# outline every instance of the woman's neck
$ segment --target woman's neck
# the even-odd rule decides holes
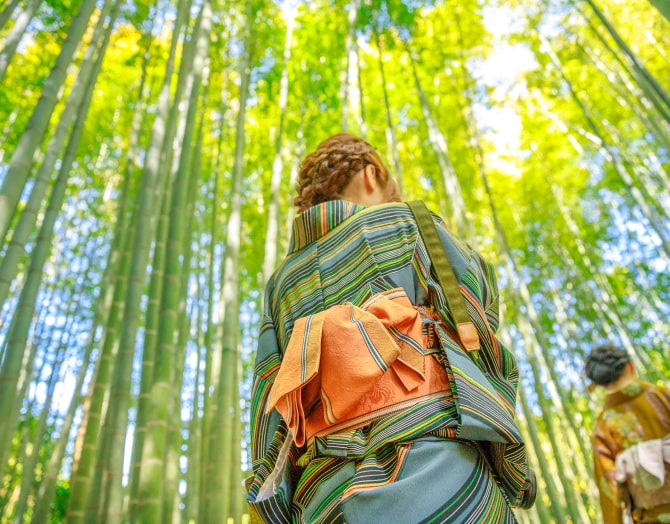
[[[608,394],[616,393],[635,380],[636,377],[634,373],[626,373],[618,379],[613,383],[607,386],[606,387]]]

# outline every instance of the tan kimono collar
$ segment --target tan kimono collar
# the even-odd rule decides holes
[[[635,397],[645,392],[650,386],[637,378],[618,391],[608,394],[605,400],[605,409],[609,409],[621,404],[632,401],[631,400]]]

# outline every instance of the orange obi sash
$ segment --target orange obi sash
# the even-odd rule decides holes
[[[420,313],[414,308],[402,288],[374,295],[360,307],[347,303],[331,307],[320,313],[301,318],[296,321],[279,370],[269,394],[267,413],[276,408],[286,422],[296,444],[300,446],[313,437],[364,425],[374,418],[409,407],[419,398],[448,396],[451,391],[448,378],[443,366],[432,356]]]

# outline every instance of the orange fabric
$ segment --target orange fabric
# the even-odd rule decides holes
[[[276,408],[287,423],[297,445],[301,446],[317,433],[327,433],[327,429],[353,420],[359,426],[383,410],[385,414],[395,406],[405,406],[410,399],[450,390],[448,379],[443,367],[430,356],[425,355],[426,341],[419,312],[413,307],[403,290],[397,289],[374,296],[360,307],[347,303],[335,306],[317,314],[297,320],[283,358],[281,366],[270,392],[267,411]]]

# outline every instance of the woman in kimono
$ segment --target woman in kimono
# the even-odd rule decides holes
[[[413,214],[400,198],[396,184],[373,147],[360,138],[341,133],[324,141],[301,164],[295,201],[299,214],[295,220],[288,254],[268,283],[251,400],[251,446],[253,477],[247,483],[251,522],[362,523],[515,523],[512,506],[531,507],[535,496],[535,479],[528,467],[525,448],[514,419],[518,372],[514,356],[496,337],[499,298],[493,267],[468,245],[454,236],[438,216],[432,215],[441,242],[454,270],[481,345],[477,363],[463,349],[443,291],[431,270],[431,262]]]
[[[628,512],[633,521],[647,524],[670,522],[670,391],[665,387],[640,380],[637,376],[629,355],[624,349],[609,344],[596,347],[588,356],[585,363],[585,373],[592,383],[603,387],[608,391],[603,408],[597,419],[592,436],[595,478],[599,491],[604,524],[621,524],[625,521],[623,512]]]

